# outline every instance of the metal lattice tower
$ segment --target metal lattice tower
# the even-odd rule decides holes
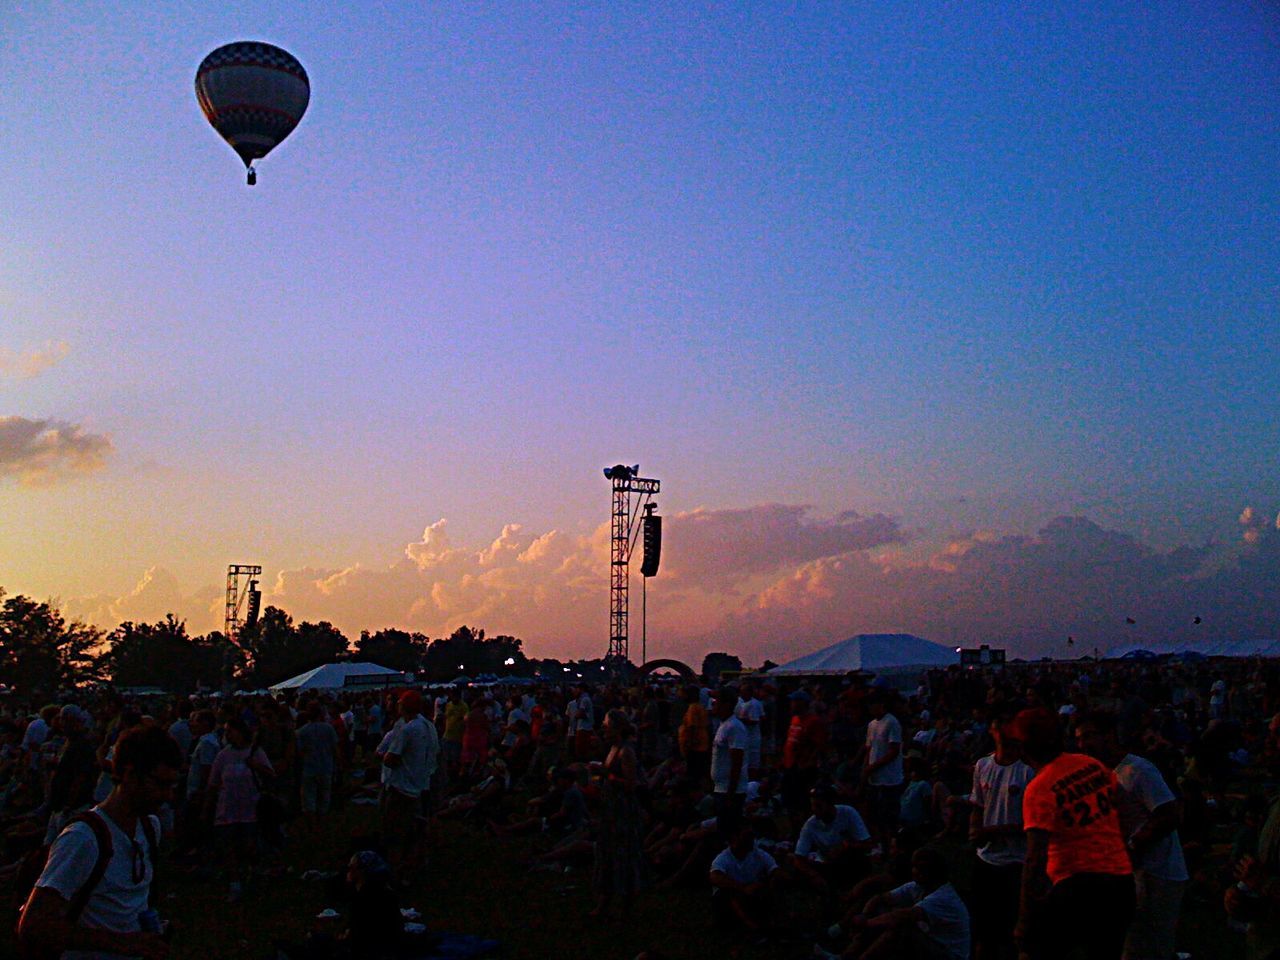
[[[247,589],[253,589],[256,585],[256,579],[261,576],[262,569],[261,565],[229,564],[227,570],[225,615],[224,620],[224,636],[233,645],[238,643],[242,619],[240,613],[240,605],[248,590],[242,592],[240,588],[240,577],[248,578]]]
[[[610,636],[607,660],[610,664],[619,665],[629,660],[628,624],[629,592],[629,563],[640,516],[643,508],[659,490],[661,481],[638,477],[639,467],[618,465],[603,471],[612,482],[610,594]]]

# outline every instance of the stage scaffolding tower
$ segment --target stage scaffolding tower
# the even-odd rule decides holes
[[[258,583],[262,570],[261,565],[241,564],[229,564],[227,570],[224,627],[224,633],[228,646],[224,660],[224,686],[229,690],[232,682],[235,659],[234,651],[239,645],[241,629],[245,619],[241,614],[241,604],[247,596],[249,600],[249,614],[248,619],[251,624],[257,621],[259,597]],[[248,581],[241,590],[241,578]]]
[[[628,625],[629,584],[630,560],[637,530],[645,508],[660,488],[660,480],[638,477],[639,465],[629,467],[620,464],[604,470],[604,474],[612,483],[610,592],[610,637],[606,660],[612,669],[618,669],[629,660]]]

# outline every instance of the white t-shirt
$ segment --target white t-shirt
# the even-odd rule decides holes
[[[902,732],[900,722],[893,714],[887,713],[881,718],[870,722],[867,730],[866,743],[869,753],[869,762],[873,764],[888,756],[894,743],[900,746],[897,758],[871,773],[868,782],[874,786],[897,786],[904,782],[903,761],[901,754]]]
[[[920,885],[913,881],[892,890],[887,897],[894,907],[919,906],[926,916],[921,925],[922,931],[943,948],[949,960],[970,960],[970,928],[967,908],[955,889],[949,882],[926,894]]]
[[[584,692],[576,701],[576,708],[573,728],[574,732],[591,732],[594,728],[594,707],[590,696]]]
[[[1175,797],[1160,772],[1149,760],[1128,753],[1114,769],[1119,787],[1119,812],[1122,833],[1128,838],[1146,823],[1153,811],[1164,804],[1175,801]],[[1148,847],[1134,866],[1152,876],[1171,881],[1184,881],[1188,879],[1188,873],[1178,833],[1174,830]]]
[[[739,860],[729,847],[724,850],[713,860],[710,873],[722,873],[730,879],[744,885],[751,885],[764,881],[779,868],[771,855],[757,847],[753,847],[746,857]]]
[[[728,794],[730,787],[730,781],[732,773],[732,750],[743,750],[743,760],[736,788],[734,792],[745,795],[747,786],[746,752],[748,741],[747,729],[736,716],[731,716],[718,727],[713,740],[711,756],[711,773],[714,784],[714,793]]]
[[[795,847],[795,853],[801,857],[807,857],[815,853],[825,854],[841,842],[863,842],[870,839],[870,834],[863,820],[854,807],[847,805],[835,805],[835,815],[829,823],[813,815],[804,824]]]
[[[980,811],[983,827],[1022,826],[1022,803],[1024,790],[1035,774],[1034,770],[1021,760],[1005,765],[998,764],[993,753],[979,759],[974,766],[970,800]],[[993,839],[978,848],[978,856],[985,862],[994,866],[1005,866],[1024,863],[1026,856],[1025,835],[1020,832],[1015,835]]]
[[[384,782],[390,787],[407,796],[416,797],[429,789],[431,779],[435,771],[439,747],[436,729],[419,714],[393,731],[386,753],[400,757],[402,762],[396,767],[384,767],[384,773],[389,770],[389,775],[385,775]]]
[[[28,725],[24,733],[22,744],[23,751],[27,751],[29,765],[33,770],[39,766],[39,752],[41,747],[49,737],[51,729],[41,716],[36,716]]]
[[[759,724],[764,715],[764,707],[761,701],[754,697],[746,700],[740,698],[735,708],[735,714],[747,727],[749,735],[754,731],[758,737],[759,731]]]
[[[144,852],[145,867],[142,882],[133,882],[134,847],[130,839],[116,823],[99,808],[94,808],[108,827],[112,838],[112,859],[80,916],[78,925],[121,933],[139,932],[138,916],[147,906],[149,890],[153,875],[150,850],[141,820],[135,827],[134,840]],[[96,836],[89,825],[77,822],[64,830],[52,844],[45,867],[35,886],[53,890],[70,901],[89,877],[98,856]],[[67,951],[62,954],[63,960],[118,960],[119,954],[94,951]],[[160,826],[157,818],[151,817],[158,838]]]
[[[187,794],[189,799],[207,786],[212,766],[222,746],[216,734],[209,731],[198,740],[192,752],[188,771]]]

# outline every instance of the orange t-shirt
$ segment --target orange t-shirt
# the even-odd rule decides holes
[[[1084,873],[1128,875],[1132,870],[1116,807],[1117,782],[1113,773],[1098,761],[1083,754],[1063,753],[1039,771],[1025,789],[1023,801],[1023,828],[1044,830],[1049,834],[1047,872],[1054,885],[1073,875]]]

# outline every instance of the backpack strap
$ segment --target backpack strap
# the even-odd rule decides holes
[[[89,826],[94,835],[97,848],[97,856],[89,875],[81,886],[71,898],[67,919],[73,925],[77,923],[79,918],[102,879],[113,856],[113,844],[109,828],[101,816],[93,809],[83,812],[70,820],[64,827],[64,831],[76,823],[84,823]]]
[[[152,878],[149,890],[148,902],[153,904],[156,900],[157,883],[159,870],[159,838],[157,830],[157,818],[152,815],[145,815],[140,819],[147,845],[147,853],[152,869]]]

